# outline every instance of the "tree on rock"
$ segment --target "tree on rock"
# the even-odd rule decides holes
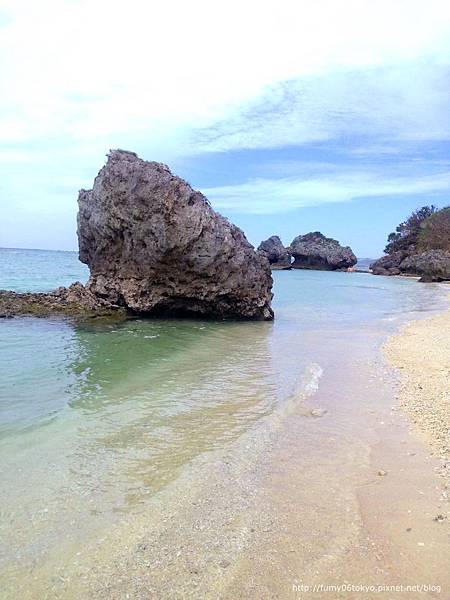
[[[396,231],[388,235],[388,243],[384,251],[387,254],[407,250],[410,246],[414,246],[417,244],[422,225],[424,221],[434,214],[438,209],[432,204],[431,206],[425,206],[413,212],[407,220],[401,223],[396,227]]]

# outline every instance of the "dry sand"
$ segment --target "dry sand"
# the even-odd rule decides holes
[[[426,320],[415,321],[407,325],[400,333],[389,340],[384,348],[389,362],[401,372],[400,381],[400,404],[417,427],[421,435],[432,447],[435,453],[440,459],[442,467],[441,474],[450,479],[450,310]]]

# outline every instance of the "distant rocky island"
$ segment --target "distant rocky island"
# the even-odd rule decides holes
[[[371,272],[376,275],[390,276],[395,275],[414,276],[419,277],[422,282],[450,281],[450,206],[439,210],[434,206],[425,206],[415,212],[405,221],[398,225],[395,232],[389,234],[384,256],[370,264],[360,266],[355,255],[349,246],[343,246],[336,240],[328,238],[318,231],[297,236],[286,248],[276,234],[261,242],[258,248],[258,253],[269,261],[271,269],[308,269],[334,271],[339,270],[348,271]]]
[[[278,236],[272,236],[259,245],[258,252],[268,260],[272,269],[304,269],[334,271],[352,269],[357,262],[357,258],[349,246],[343,246],[336,240],[327,237],[317,231],[295,237],[289,247],[285,248]]]
[[[357,258],[349,246],[341,246],[338,241],[325,236],[317,231],[297,236],[290,245],[289,250],[294,259],[292,266],[295,269],[309,269],[335,271],[336,270],[347,270],[353,267],[357,262]]]
[[[376,275],[401,275],[418,276],[422,282],[445,281],[450,280],[450,206],[439,210],[434,206],[425,206],[413,213],[408,219],[397,226],[396,231],[388,235],[388,243],[385,249],[386,255],[371,264],[371,270]]]

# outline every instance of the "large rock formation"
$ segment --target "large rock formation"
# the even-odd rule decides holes
[[[417,209],[388,236],[388,242],[385,249],[386,255],[382,257],[371,265],[372,272],[376,275],[410,275],[419,276],[421,281],[443,281],[450,280],[450,207],[438,209],[433,205]]]
[[[450,280],[450,252],[442,250],[430,250],[406,257],[401,264],[401,270],[406,273],[417,275],[421,277],[421,281],[427,282],[436,281],[445,281]]]
[[[272,279],[267,261],[257,254],[241,230],[213,210],[204,196],[191,188],[187,182],[173,175],[166,165],[142,160],[134,153],[117,150],[109,154],[107,163],[97,175],[92,191],[81,190],[79,196],[78,232],[80,260],[89,266],[91,273],[87,288],[96,296],[140,314],[181,315],[227,318],[272,319],[271,300]]]
[[[404,251],[396,251],[384,256],[374,262],[369,266],[373,274],[378,275],[397,275],[401,274],[400,265],[401,263],[407,255]]]
[[[335,270],[345,270],[356,265],[357,259],[349,246],[343,247],[334,239],[325,237],[321,232],[312,232],[305,235],[300,235],[295,238],[288,249],[294,258],[292,267],[296,269]]]
[[[407,275],[420,277],[422,282],[443,281],[450,280],[450,252],[443,250],[428,250],[423,252],[414,252],[410,254],[407,252],[395,252],[389,255],[383,257],[371,265],[372,272],[376,275]]]
[[[258,248],[258,253],[267,258],[272,269],[291,269],[291,255],[287,249],[283,245],[279,237],[275,235],[261,242]]]

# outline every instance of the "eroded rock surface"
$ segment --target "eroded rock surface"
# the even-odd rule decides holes
[[[372,272],[376,275],[407,275],[420,277],[422,282],[442,281],[446,281],[450,280],[450,252],[443,250],[429,250],[422,252],[396,252],[382,257],[371,265]]]
[[[77,281],[68,288],[62,287],[47,293],[19,293],[11,291],[0,290],[0,317],[11,317],[17,315],[24,315],[47,316],[52,314],[79,317],[117,315],[124,310],[96,296]]]
[[[213,210],[204,196],[179,177],[174,176],[166,165],[142,160],[134,153],[118,150],[109,153],[107,164],[98,173],[92,190],[81,190],[79,196],[78,232],[80,260],[89,266],[91,273],[87,288],[95,296],[141,314],[186,315],[227,318],[272,319],[271,298],[272,279],[268,262],[257,254],[241,230]]]
[[[406,256],[406,253],[402,251],[397,251],[382,257],[371,264],[370,268],[373,274],[378,275],[397,275],[401,274],[400,265]]]
[[[283,245],[279,237],[275,235],[261,242],[258,248],[258,253],[267,258],[272,269],[291,269],[291,255],[287,249]]]
[[[439,209],[433,205],[426,205],[410,213],[409,217],[398,225],[395,230],[388,235],[388,242],[384,250],[386,254],[371,265],[372,272],[376,275],[407,275],[420,277],[420,281],[428,282],[437,281],[450,281],[450,206]]]
[[[337,240],[325,237],[321,232],[312,232],[305,235],[300,235],[295,238],[288,249],[294,258],[292,267],[299,269],[331,270],[344,270],[354,266],[358,260],[349,246],[341,246]]]
[[[442,250],[430,250],[406,257],[399,266],[402,273],[420,276],[422,281],[426,282],[437,281],[445,281],[450,280],[450,252]]]

